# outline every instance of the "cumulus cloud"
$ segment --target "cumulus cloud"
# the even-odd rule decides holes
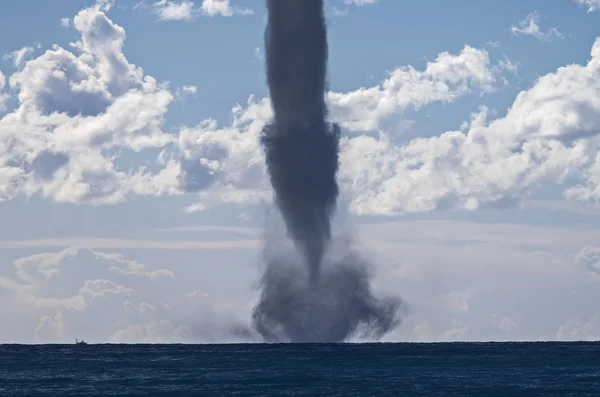
[[[493,91],[499,79],[499,75],[509,67],[515,67],[510,63],[502,63],[491,65],[488,52],[466,45],[458,54],[440,53],[434,61],[428,62],[425,70],[420,71],[410,66],[395,69],[384,82],[376,86],[343,93],[331,92],[328,96],[332,118],[350,131],[369,131],[379,129],[381,121],[392,114],[410,108],[417,110],[428,104],[436,102],[451,102],[459,97],[476,90],[483,93]]]
[[[171,163],[153,175],[142,168],[119,172],[114,165],[114,149],[125,148],[136,151],[162,147],[173,140],[172,136],[163,132],[161,128],[167,108],[174,97],[168,89],[149,76],[145,76],[141,68],[128,62],[122,51],[125,39],[125,30],[107,18],[105,12],[111,5],[107,2],[101,2],[92,7],[80,11],[73,20],[73,25],[82,37],[72,45],[75,52],[56,46],[26,63],[24,67],[10,77],[10,87],[18,91],[19,106],[0,120],[0,200],[7,200],[22,194],[29,196],[38,193],[62,202],[88,202],[98,204],[119,202],[125,200],[128,194],[177,194],[177,166]]]
[[[55,46],[28,62],[8,79],[19,101],[16,109],[0,119],[0,199],[9,200],[21,195],[40,195],[57,201],[100,205],[126,201],[136,196],[196,194],[198,199],[186,209],[192,212],[223,203],[247,205],[272,199],[271,189],[265,175],[263,154],[258,144],[262,129],[272,116],[269,99],[250,97],[247,103],[233,107],[231,124],[221,126],[210,118],[193,127],[183,127],[175,134],[161,130],[169,106],[174,99],[194,94],[195,86],[184,86],[174,90],[146,75],[141,67],[130,63],[123,53],[126,31],[106,16],[107,2],[80,11],[72,21],[80,36],[70,50]],[[505,115],[494,119],[493,110],[482,107],[462,128],[428,138],[417,138],[404,142],[382,126],[388,117],[435,103],[448,103],[468,94],[482,95],[495,91],[517,67],[506,59],[493,64],[487,51],[467,46],[457,53],[442,52],[421,70],[408,65],[394,69],[381,84],[346,92],[329,92],[330,117],[341,124],[349,134],[341,141],[340,183],[354,213],[387,215],[452,208],[472,210],[511,205],[520,202],[545,183],[565,183],[564,197],[575,200],[594,201],[600,199],[600,158],[596,128],[600,113],[599,92],[600,41],[595,41],[588,64],[571,64],[539,78],[531,87],[519,93]],[[120,153],[129,151],[159,154],[151,167],[123,169],[116,166]]]
[[[143,69],[128,62],[124,54],[125,30],[106,16],[111,3],[98,3],[93,7],[79,11],[72,24],[82,37],[72,44],[73,52],[56,46],[30,61],[10,78],[11,87],[18,92],[19,105],[15,111],[0,120],[0,142],[4,156],[0,157],[0,199],[8,200],[18,196],[40,194],[60,202],[103,204],[122,202],[136,195],[177,195],[187,192],[197,193],[199,197],[187,210],[201,210],[222,202],[249,204],[270,199],[270,187],[265,177],[263,156],[258,144],[261,129],[271,116],[269,99],[251,99],[243,106],[238,105],[232,110],[233,120],[231,126],[221,127],[209,119],[192,128],[185,127],[176,135],[164,133],[161,128],[168,107],[175,97],[194,95],[195,86],[183,86],[171,94],[167,86],[144,74]],[[466,46],[459,54],[442,53],[421,72],[411,67],[397,68],[382,85],[346,93],[331,93],[329,99],[334,117],[349,129],[358,132],[375,128],[393,112],[407,108],[419,108],[433,102],[449,102],[472,91],[491,92],[506,68],[501,64],[491,65],[487,52]],[[162,148],[154,173],[143,168],[120,171],[115,165],[117,151],[127,150],[140,151]],[[205,2],[206,12],[229,9],[229,2]],[[155,3],[167,7],[167,2]]]
[[[142,68],[129,62],[123,52],[126,37],[125,30],[106,17],[112,2],[102,1],[89,8],[81,10],[72,20],[72,24],[80,36],[68,50],[56,45],[39,56],[23,63],[23,56],[15,54],[14,59],[23,67],[9,78],[10,86],[17,95],[18,103],[16,109],[0,119],[0,200],[9,200],[22,195],[29,197],[38,194],[60,202],[87,203],[97,205],[117,203],[138,195],[175,195],[202,189],[215,164],[213,160],[190,159],[177,147],[178,143],[186,140],[185,132],[179,137],[161,130],[169,106],[176,97],[193,96],[198,88],[194,86],[183,86],[171,93],[167,84],[158,83],[153,77],[145,75]],[[149,152],[161,148],[174,155],[159,157],[151,172],[144,166],[128,169],[117,168],[116,164],[122,151]],[[206,2],[207,12],[218,12],[221,3]],[[4,110],[8,94],[0,92],[0,109]],[[6,78],[0,74],[0,91],[4,88]]]
[[[415,139],[400,145],[394,144],[388,135],[382,133],[376,137],[362,136],[346,139],[342,144],[342,176],[352,193],[352,210],[358,213],[383,214],[428,211],[440,208],[457,208],[473,210],[486,206],[506,206],[524,199],[544,182],[551,181],[562,183],[569,177],[584,176],[584,183],[565,189],[565,197],[587,200],[597,200],[600,175],[595,157],[597,150],[596,124],[599,116],[600,104],[597,99],[600,86],[597,70],[600,65],[600,40],[596,40],[592,49],[592,57],[587,65],[569,65],[540,78],[532,87],[520,93],[504,117],[489,121],[489,110],[485,108],[473,115],[471,122],[464,130],[447,132],[437,137]]]
[[[244,203],[254,203],[266,200],[270,197],[270,188],[265,175],[263,155],[258,145],[260,133],[272,115],[268,99],[257,100],[251,96],[245,106],[237,106],[232,110],[233,122],[230,127],[221,128],[212,120],[207,120],[193,129],[183,128],[179,135],[179,147],[184,155],[184,180],[188,180],[190,175],[195,175],[190,185],[200,191],[200,200],[187,209],[192,210],[203,210],[217,202]],[[514,65],[505,61],[492,66],[488,52],[467,46],[459,54],[441,53],[433,61],[428,63],[424,71],[419,71],[409,66],[396,69],[383,84],[369,88],[364,88],[345,93],[329,93],[328,100],[332,118],[348,130],[354,132],[363,132],[377,129],[383,120],[395,112],[410,108],[418,109],[433,102],[450,102],[473,91],[484,93],[493,91],[498,83],[503,80],[502,73],[508,70],[514,71]],[[194,165],[193,174],[187,170]]]
[[[519,22],[517,26],[511,26],[511,33],[514,35],[527,35],[532,36],[542,41],[546,41],[550,42],[556,39],[562,40],[566,37],[555,28],[552,28],[545,32],[542,31],[539,25],[540,20],[540,16],[538,11],[531,13],[523,20]]]
[[[258,101],[251,97],[245,108],[237,106],[232,110],[233,119],[232,126],[220,129],[215,121],[207,120],[193,128],[185,128],[180,131],[178,145],[182,159],[183,187],[188,191],[199,192],[200,200],[188,210],[202,210],[220,202],[239,203],[256,203],[270,199],[270,188],[265,174],[263,154],[259,148],[259,139],[262,129],[271,116],[270,102],[266,99]]]
[[[27,327],[21,335],[11,334],[9,329],[0,329],[0,341],[12,340],[44,342],[71,342],[75,337],[105,342],[166,342],[215,341],[221,335],[222,341],[231,336],[228,329],[239,322],[237,315],[232,311],[226,313],[220,310],[220,304],[207,296],[201,296],[202,301],[193,300],[200,296],[176,290],[175,275],[172,271],[165,269],[148,270],[144,264],[127,258],[117,253],[108,253],[84,249],[69,248],[58,252],[37,254],[21,258],[14,262],[12,275],[0,276],[0,294],[5,305],[12,305],[5,310],[17,310],[19,314],[13,317],[19,327]],[[198,320],[182,323],[181,312],[173,312],[173,306]],[[206,330],[205,335],[196,332],[199,320]],[[211,339],[203,338],[210,333]]]

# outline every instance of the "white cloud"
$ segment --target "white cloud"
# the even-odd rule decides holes
[[[71,26],[71,22],[70,18],[64,17],[66,18],[61,18],[60,23],[61,21],[61,26],[65,27],[69,27]]]
[[[598,335],[597,322],[598,278],[590,276],[587,268],[573,261],[575,253],[597,240],[597,234],[587,228],[575,229],[444,221],[401,221],[357,226],[356,234],[366,253],[372,249],[377,253],[368,256],[374,263],[374,288],[377,293],[399,293],[410,307],[401,326],[385,337],[385,341],[504,340],[571,339],[590,339]],[[191,266],[187,264],[216,262],[211,256],[199,261],[199,252],[185,251],[177,255],[180,265],[170,260],[167,268],[157,260],[147,264],[115,252],[69,248],[61,251],[30,255],[14,261],[13,266],[5,266],[0,279],[0,317],[11,321],[0,322],[0,342],[71,342],[76,338],[94,342],[216,342],[248,340],[251,309],[256,292],[250,287],[255,279],[248,272],[248,264],[260,256],[260,245],[239,254],[227,269],[211,266]],[[154,248],[147,246],[153,251],[137,250],[134,256],[156,257]],[[535,251],[525,252],[523,247],[535,247]]]
[[[129,63],[122,52],[125,36],[125,30],[107,18],[103,10],[110,8],[110,3],[102,2],[90,8],[80,11],[73,20],[74,27],[81,35],[81,39],[72,44],[73,53],[57,46],[26,63],[24,67],[9,78],[11,87],[18,91],[19,107],[0,120],[0,149],[0,200],[10,199],[22,194],[29,196],[38,193],[62,202],[89,202],[95,204],[121,202],[130,194],[177,194],[178,165],[171,163],[153,175],[142,168],[128,171],[118,171],[114,165],[115,157],[107,151],[125,148],[136,151],[163,146],[173,140],[172,136],[163,132],[161,127],[167,108],[173,97],[166,87],[160,85],[151,76],[144,76],[142,68]]]
[[[575,257],[575,263],[582,268],[587,270],[594,276],[600,278],[600,248],[595,246],[585,246]]]
[[[165,250],[219,250],[223,249],[232,250],[243,250],[260,246],[262,242],[258,239],[226,240],[206,240],[184,241],[145,240],[135,239],[84,238],[59,238],[55,239],[28,240],[16,241],[0,241],[0,248],[65,247],[87,248],[100,249],[147,249],[151,248]]]
[[[40,319],[39,323],[34,332],[36,342],[64,340],[66,332],[65,328],[64,319],[62,312],[58,312],[53,318],[49,315],[43,315]]]
[[[495,313],[492,316],[493,321],[496,326],[503,331],[509,333],[513,332],[518,326],[511,318],[499,315]]]
[[[515,65],[502,63],[494,66],[490,64],[489,55],[487,51],[465,46],[459,54],[440,53],[433,62],[428,62],[424,71],[419,71],[410,66],[395,69],[382,84],[345,93],[328,93],[332,118],[350,131],[367,131],[379,129],[381,121],[386,117],[409,108],[418,109],[432,102],[450,102],[475,90],[485,93],[493,91],[501,72]]]
[[[338,16],[344,16],[348,14],[348,10],[346,9],[344,9],[342,10],[336,7],[332,7],[332,9],[333,15]]]
[[[253,10],[245,8],[232,7],[229,0],[202,0],[201,10],[203,14],[211,17],[218,16],[231,16],[236,14],[243,15],[250,15],[255,14]]]
[[[197,87],[192,85],[185,85],[181,87],[182,91],[189,94],[196,94],[197,90]]]
[[[224,312],[219,302],[207,296],[201,301],[190,302],[189,297],[197,297],[178,290],[174,273],[166,269],[147,270],[145,265],[118,254],[70,248],[59,252],[38,254],[18,259],[14,264],[14,273],[0,276],[0,294],[6,307],[0,311],[16,311],[11,327],[0,326],[0,341],[43,342],[69,342],[76,338],[82,338],[97,342],[167,342],[216,341],[231,338],[228,328],[240,322],[235,312]],[[181,323],[186,316],[201,317],[207,333],[201,334],[196,328],[195,322]]]
[[[447,294],[436,296],[431,300],[432,304],[438,305],[446,309],[450,310],[454,310],[460,312],[469,312],[469,301],[471,298],[476,287],[470,287],[464,290],[458,290],[452,291]]]
[[[160,20],[165,21],[190,20],[194,18],[195,11],[193,2],[185,0],[181,1],[182,2],[163,0],[154,3],[155,10]]]
[[[210,295],[204,292],[197,290],[194,291],[186,294],[186,297],[189,299],[206,298],[210,296]]]
[[[6,85],[6,78],[4,74],[0,70],[0,113],[4,112],[6,110],[5,103],[7,100],[9,96],[7,93],[2,92],[4,89]]]
[[[255,58],[261,61],[264,61],[264,57],[260,48],[259,47],[255,47],[253,51],[253,54]]]
[[[556,338],[560,340],[573,341],[592,341],[597,342],[600,338],[600,313],[597,314],[588,318],[589,319],[582,320],[580,316],[576,316],[567,320],[561,325],[556,334]]]
[[[188,211],[201,210],[223,203],[246,205],[272,199],[259,142],[261,131],[272,115],[269,100],[249,98],[247,104],[234,106],[231,125],[221,126],[209,118],[192,128],[184,127],[176,134],[164,133],[162,126],[167,109],[175,97],[193,93],[193,86],[181,87],[173,92],[127,60],[123,52],[126,31],[108,18],[99,5],[80,11],[72,23],[82,37],[74,43],[72,52],[57,46],[30,60],[9,79],[19,101],[16,110],[0,119],[0,199],[39,195],[58,201],[99,205],[122,202],[139,195],[180,195],[185,192],[198,194],[197,201],[187,207]],[[490,93],[505,82],[505,73],[516,73],[516,65],[505,59],[493,65],[486,50],[465,46],[458,54],[441,53],[421,71],[409,66],[397,68],[379,85],[346,92],[330,92],[328,98],[332,118],[354,134],[342,140],[340,182],[355,214],[396,214],[451,208],[474,210],[489,206],[507,206],[524,200],[543,183],[570,181],[563,194],[570,199],[593,201],[600,199],[600,156],[596,156],[598,141],[595,130],[600,114],[600,82],[597,71],[600,67],[600,41],[595,42],[587,65],[568,65],[541,78],[519,94],[505,116],[493,119],[491,110],[482,107],[463,128],[429,138],[416,138],[404,143],[396,139],[395,132],[382,130],[385,119],[406,109],[417,109],[435,102],[451,102],[464,95]],[[116,166],[119,151],[161,151],[151,171],[145,168],[121,169]]]
[[[0,199],[11,199],[20,195],[40,194],[60,202],[103,204],[122,202],[136,195],[176,195],[185,192],[198,192],[200,199],[187,210],[200,210],[222,202],[245,204],[271,199],[258,137],[272,113],[268,99],[255,100],[251,97],[245,106],[236,106],[233,111],[233,124],[221,129],[213,120],[206,120],[193,128],[183,128],[178,135],[165,134],[160,127],[172,98],[194,93],[195,86],[180,87],[173,95],[166,85],[159,84],[139,67],[128,62],[122,51],[125,38],[125,30],[106,17],[101,4],[81,11],[72,21],[81,38],[73,44],[74,53],[56,46],[42,55],[29,61],[23,69],[10,77],[11,86],[18,91],[19,107],[0,121],[0,144],[5,145],[4,157],[0,157]],[[448,102],[473,90],[484,92],[492,91],[504,66],[490,64],[487,52],[466,46],[458,55],[442,53],[422,72],[410,67],[399,68],[380,86],[347,93],[331,93],[332,114],[344,125],[358,131],[376,126],[391,113],[411,106],[417,108],[436,101]],[[116,157],[109,151],[124,150],[141,151],[154,148],[164,148],[158,159],[159,170],[152,173],[144,169],[118,170],[115,165]]]
[[[434,138],[418,138],[401,145],[393,144],[389,136],[382,133],[377,137],[360,136],[344,140],[342,147],[342,163],[341,174],[351,193],[353,212],[366,214],[383,214],[428,211],[440,208],[458,208],[473,210],[486,206],[504,206],[524,199],[544,182],[552,180],[561,183],[568,177],[583,175],[585,183],[565,189],[565,197],[594,201],[598,198],[600,175],[594,159],[598,141],[595,127],[600,116],[600,80],[597,73],[600,63],[600,39],[592,47],[592,57],[587,65],[569,65],[540,78],[531,88],[520,93],[504,117],[488,122],[488,110],[484,108],[474,116],[466,131],[450,131]]]
[[[115,332],[108,340],[109,343],[180,343],[189,341],[192,334],[191,330],[188,326],[175,325],[171,321],[163,319],[159,319],[155,321],[149,321],[142,323],[128,326]]]
[[[271,116],[270,102],[266,99],[257,102],[251,96],[245,108],[238,106],[233,109],[233,124],[227,128],[219,128],[214,120],[207,120],[192,129],[185,128],[180,131],[178,145],[182,158],[183,189],[199,192],[200,199],[198,203],[191,206],[188,210],[201,210],[221,202],[236,203],[255,203],[270,199],[270,187],[266,178],[263,154],[259,147],[259,139],[262,129]]]
[[[547,339],[556,339],[559,328],[572,317],[588,318],[597,311],[598,279],[590,278],[587,270],[573,263],[572,255],[594,240],[596,234],[584,229],[565,229],[504,224],[489,224],[443,221],[400,221],[393,223],[361,225],[358,232],[359,240],[377,254],[368,256],[376,263],[375,289],[389,293],[399,293],[410,308],[401,326],[385,338],[386,341],[445,340],[536,340],[545,335]],[[523,247],[535,247],[536,251],[524,252]],[[553,307],[551,315],[546,309],[549,305]]]
[[[210,17],[220,16],[227,17],[235,15],[250,15],[254,13],[251,9],[235,7],[230,5],[229,0],[202,0],[200,7],[196,8],[193,2],[186,0],[177,1],[161,0],[153,4],[155,13],[159,16],[159,20],[166,21],[172,21],[185,20],[190,21],[200,14]]]
[[[551,28],[546,32],[542,32],[539,25],[540,17],[538,12],[533,12],[528,15],[525,19],[519,22],[518,26],[511,26],[511,33],[514,35],[527,35],[532,36],[542,41],[546,41],[550,42],[555,39],[559,39],[561,40],[565,38],[563,34],[559,32],[556,28]]]
[[[466,325],[462,320],[456,319],[452,319],[450,328],[442,333],[441,338],[444,341],[452,342],[461,341],[465,341],[469,340],[474,337],[470,334],[472,330],[470,326]]]
[[[3,55],[3,59],[12,59],[14,67],[20,67],[25,61],[34,51],[34,47],[30,46],[26,46],[18,50],[12,51],[11,53]],[[35,46],[39,49],[41,46],[38,42]]]
[[[430,342],[431,340],[431,335],[432,331],[431,326],[426,320],[424,323],[418,324],[413,328],[413,332],[415,336],[415,340],[421,342]]]
[[[600,0],[574,0],[575,3],[588,7],[588,12],[592,12],[598,10],[596,9],[600,9]]]
[[[378,2],[378,0],[342,0],[341,2],[346,6],[342,9],[334,6],[332,8],[333,15],[338,16],[344,16],[348,14],[350,6],[362,7],[363,6],[370,5],[374,4]]]
[[[108,12],[114,6],[115,0],[96,0],[94,5],[91,7],[93,8],[100,11],[104,12]]]
[[[174,274],[170,271],[165,269],[161,269],[153,271],[147,271],[145,265],[134,260],[129,260],[122,255],[117,253],[112,253],[92,252],[98,257],[116,263],[107,269],[114,272],[125,275],[134,275],[147,277],[153,281],[158,281],[162,279],[174,278]]]
[[[193,85],[183,85],[185,86],[178,87],[175,94],[175,97],[182,99],[186,97],[195,97],[197,93],[197,86]]]
[[[237,106],[232,111],[233,121],[230,127],[219,128],[214,120],[207,120],[192,129],[185,128],[180,131],[178,145],[183,155],[183,171],[184,188],[188,191],[199,191],[200,200],[187,208],[191,211],[203,210],[217,203],[255,203],[271,199],[271,191],[265,172],[263,154],[259,146],[259,137],[265,124],[269,121],[272,113],[268,99],[257,101],[251,97],[245,107]],[[396,69],[382,85],[345,93],[330,93],[328,97],[332,117],[346,128],[356,132],[377,129],[382,121],[393,113],[410,107],[419,108],[433,102],[450,102],[472,91],[484,93],[493,91],[503,72],[515,66],[506,61],[492,66],[487,52],[467,46],[458,54],[441,53],[433,62],[428,63],[425,71],[418,71],[410,66]],[[377,173],[377,167],[360,171]],[[353,172],[346,163],[342,162],[342,168],[346,167],[346,171]],[[362,143],[359,150],[365,150],[367,146]],[[343,150],[347,151],[352,149],[343,144]],[[370,139],[361,135],[357,139]],[[342,153],[342,160],[346,154]]]
[[[346,4],[360,6],[366,5],[373,4],[377,2],[377,0],[344,0],[345,5]]]

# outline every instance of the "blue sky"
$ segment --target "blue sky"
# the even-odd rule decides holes
[[[97,341],[230,341],[248,337],[232,331],[248,326],[260,267],[261,232],[272,199],[257,138],[271,114],[264,74],[263,32],[266,19],[263,2],[251,0],[93,1],[47,2],[24,0],[2,3],[0,11],[6,17],[0,31],[0,253],[0,295],[7,304],[1,310],[0,341],[39,342],[69,341],[76,337]],[[339,181],[342,189],[336,228],[351,227],[363,249],[377,258],[374,285],[378,291],[398,293],[410,307],[401,326],[385,337],[389,340],[500,340],[597,339],[600,334],[600,221],[600,158],[598,154],[600,111],[600,3],[596,0],[486,2],[471,0],[456,1],[327,0],[330,51],[328,100],[332,118],[344,127]]]

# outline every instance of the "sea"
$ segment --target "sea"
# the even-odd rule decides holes
[[[478,396],[600,396],[600,343],[564,343],[538,342],[534,343],[430,343],[320,344],[145,345],[0,345],[0,396],[329,396]]]

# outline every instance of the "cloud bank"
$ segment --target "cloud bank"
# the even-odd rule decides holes
[[[70,343],[76,338],[99,342],[127,343],[196,342],[219,342],[248,340],[254,336],[244,327],[243,308],[236,309],[217,301],[207,293],[198,290],[176,293],[177,277],[172,271],[162,268],[151,270],[142,263],[127,258],[121,254],[87,249],[68,248],[61,251],[30,255],[13,261],[12,274],[0,277],[0,295],[3,301],[2,318],[12,318],[14,322],[4,322],[0,327],[0,337],[3,342],[45,343],[52,342]]]
[[[38,56],[22,60],[20,69],[7,78],[0,74],[0,103],[7,103],[9,93],[4,85],[8,85],[17,104],[0,118],[0,201],[37,195],[59,202],[105,205],[132,200],[140,196],[178,196],[190,192],[198,197],[186,210],[200,211],[222,203],[252,205],[272,198],[258,136],[272,115],[269,98],[249,98],[247,103],[233,106],[231,125],[219,125],[210,118],[193,127],[184,127],[174,133],[163,131],[167,110],[175,99],[195,94],[191,86],[172,88],[145,74],[142,68],[129,62],[124,54],[126,30],[109,19],[105,3],[81,10],[72,21],[80,37],[67,49],[55,45]],[[403,141],[396,131],[384,129],[384,121],[407,110],[417,110],[435,103],[450,103],[466,95],[487,95],[502,87],[516,70],[516,65],[506,59],[493,64],[487,50],[466,46],[456,54],[442,52],[420,70],[409,65],[395,68],[382,83],[348,92],[328,92],[331,119],[343,127],[345,136],[341,139],[340,185],[353,213],[386,215],[454,208],[470,210],[511,205],[525,200],[545,183],[562,184],[565,199],[597,202],[600,195],[600,159],[597,155],[600,84],[600,41],[595,40],[587,64],[570,64],[539,78],[531,87],[519,93],[505,115],[493,119],[491,110],[483,107],[458,130],[443,132],[437,136]],[[152,164],[128,168],[118,167],[119,156],[127,152],[160,153]]]
[[[402,293],[409,307],[401,325],[385,336],[384,341],[517,340],[594,340],[600,335],[598,306],[600,276],[600,251],[596,235],[585,228],[575,229],[445,221],[405,221],[357,226],[356,240],[362,243],[351,247],[375,263],[373,289],[378,293]],[[177,261],[164,261],[156,250],[128,249],[126,256],[111,249],[68,248],[26,255],[20,254],[10,261],[2,260],[0,270],[0,318],[11,320],[0,322],[0,341],[25,343],[72,342],[77,338],[93,342],[238,342],[261,340],[248,331],[256,294],[248,284],[259,276],[249,270],[248,259],[259,258],[261,247],[257,245],[235,255],[229,250],[191,251],[184,247],[176,255]],[[1,251],[3,259],[13,251],[5,249]],[[143,263],[140,257],[155,258]]]

